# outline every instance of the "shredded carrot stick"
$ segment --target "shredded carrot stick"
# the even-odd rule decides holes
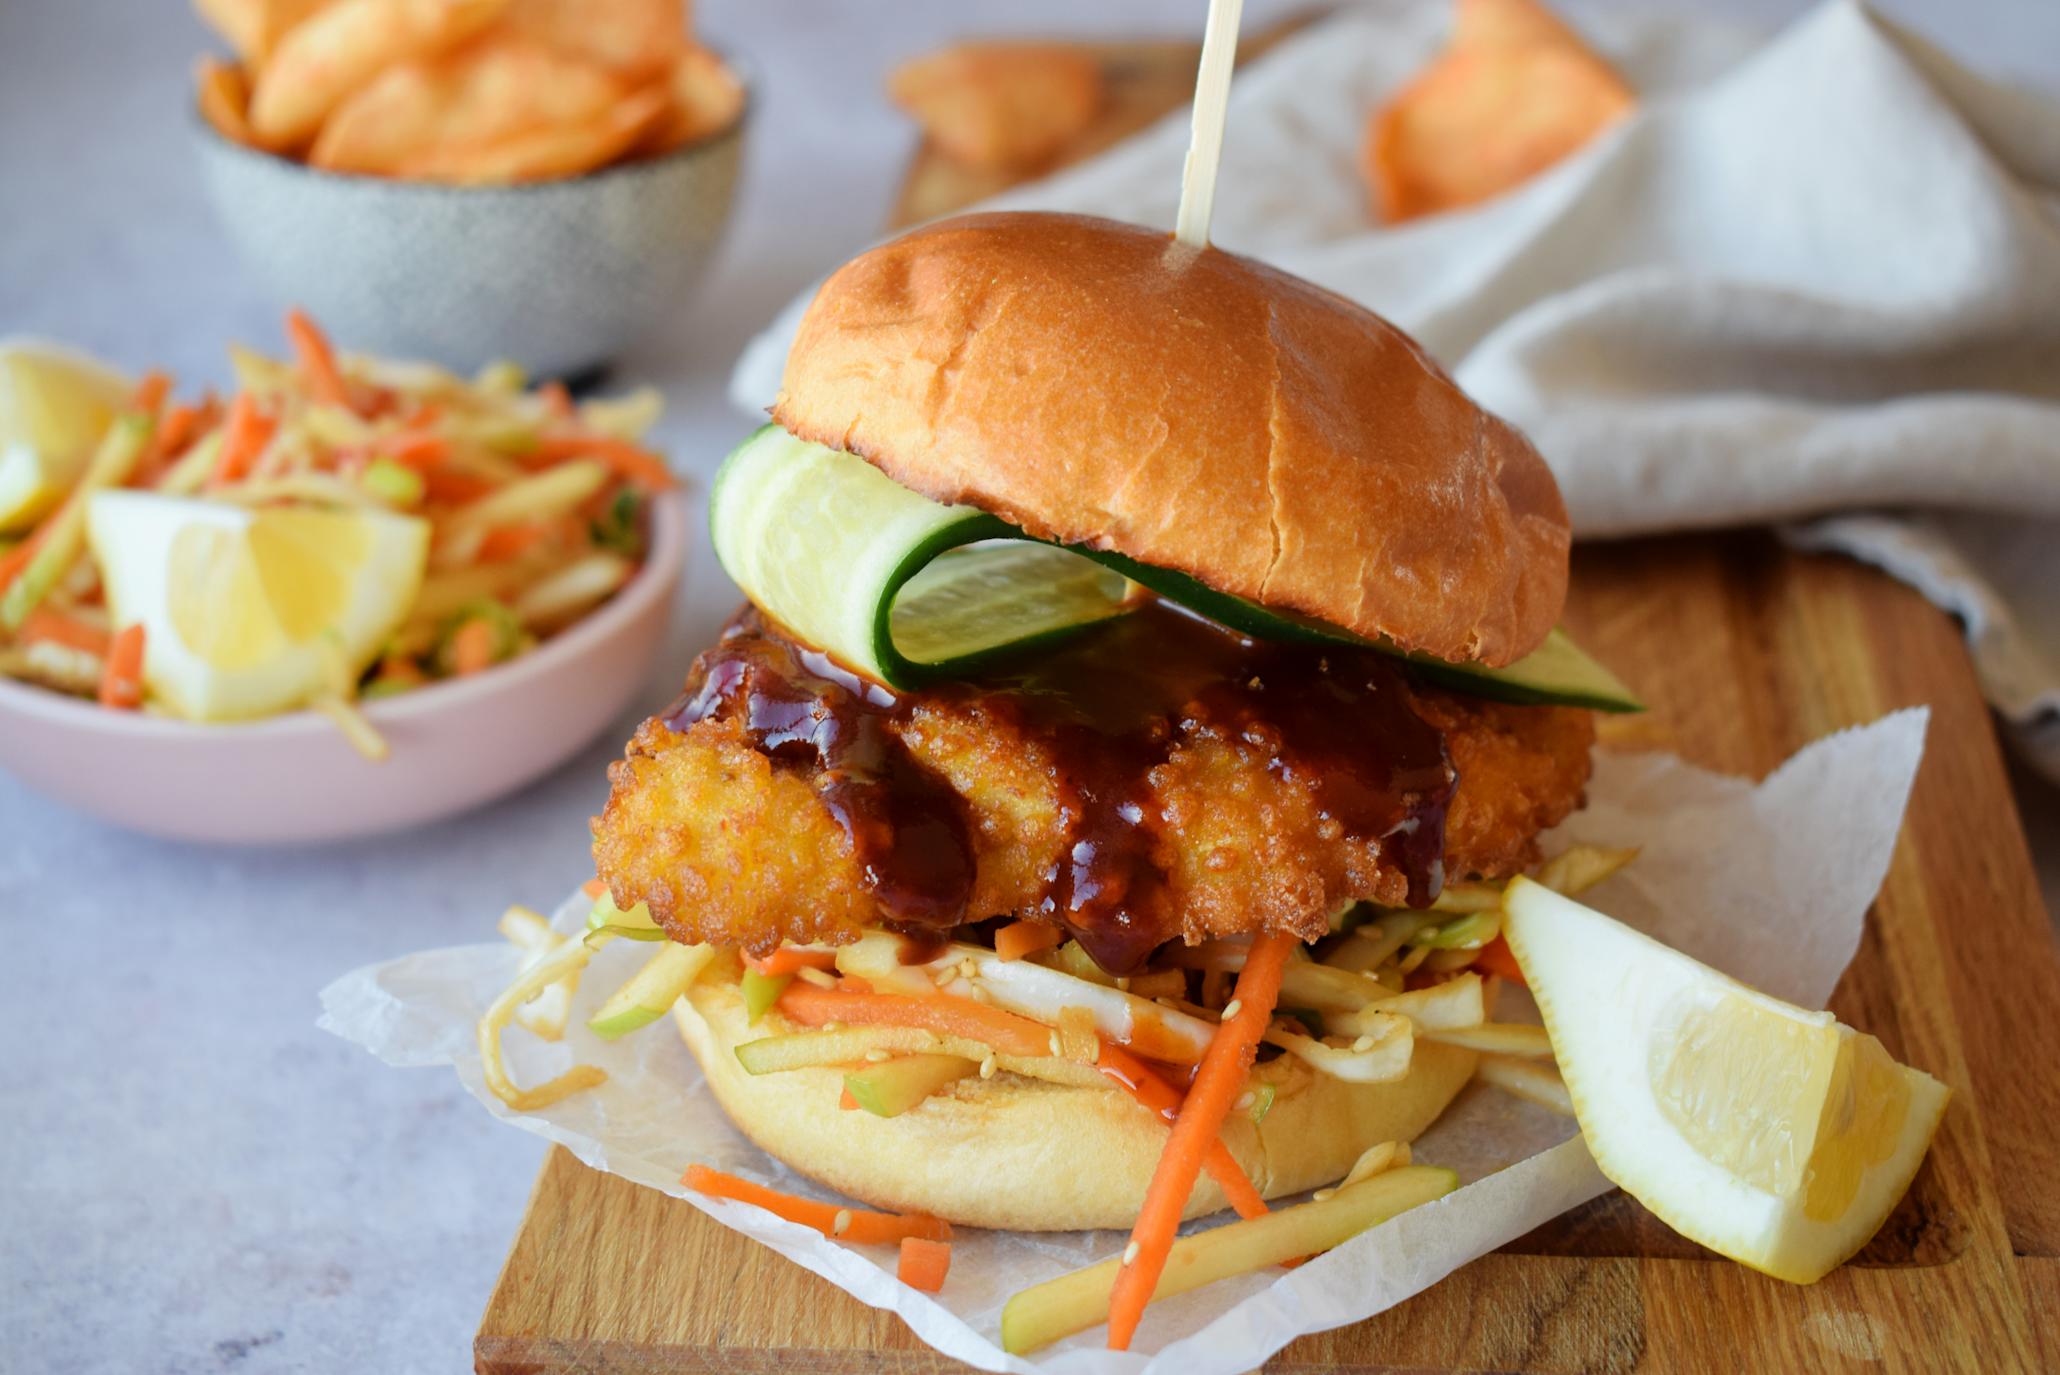
[[[581,885],[581,892],[590,899],[598,901],[608,890],[606,885],[597,877],[588,880]]]
[[[494,662],[494,627],[485,620],[476,618],[467,621],[453,633],[451,641],[451,663],[456,676],[466,676],[480,672],[492,666]]]
[[[538,393],[550,414],[556,419],[568,421],[576,418],[576,412],[570,393],[562,381],[554,379],[539,386]]]
[[[1159,1160],[1132,1233],[1128,1264],[1119,1267],[1110,1296],[1108,1348],[1126,1351],[1167,1262],[1175,1235],[1209,1144],[1215,1141],[1237,1095],[1243,1088],[1258,1045],[1275,1007],[1285,962],[1300,939],[1287,932],[1256,938],[1233,992],[1237,1015],[1225,1019],[1210,1042]]]
[[[418,686],[427,681],[427,677],[415,661],[402,655],[389,655],[381,661],[376,680],[408,686]]]
[[[994,935],[994,948],[999,958],[1005,961],[1013,961],[1059,945],[1063,939],[1063,933],[1059,928],[1019,919],[997,929]]]
[[[287,332],[298,364],[309,389],[319,401],[347,408],[351,405],[350,394],[327,338],[309,316],[297,308],[289,311],[286,321]]]
[[[409,432],[394,437],[380,444],[377,449],[384,456],[407,466],[420,470],[434,467],[447,461],[452,450],[448,438],[434,434]]]
[[[182,453],[203,428],[203,411],[200,406],[181,403],[172,405],[166,410],[152,437],[150,447],[130,477],[129,484],[141,488],[153,487],[178,455]]]
[[[890,1214],[840,1208],[836,1205],[795,1197],[698,1164],[687,1168],[681,1183],[703,1194],[755,1204],[781,1217],[815,1229],[832,1238],[856,1243],[895,1244],[908,1236],[941,1242],[950,1240],[951,1230],[947,1221],[921,1214]]]
[[[949,996],[917,997],[824,989],[798,980],[781,993],[777,1006],[783,1014],[806,1026],[830,1023],[914,1026],[983,1043],[1005,1054],[1027,1058],[1050,1057],[1053,1030],[1031,1019],[984,1004]],[[1096,1069],[1148,1109],[1171,1122],[1181,1104],[1179,1093],[1129,1051],[1103,1040]],[[1205,1149],[1204,1164],[1241,1216],[1255,1216],[1267,1210],[1261,1196],[1223,1142],[1214,1139]]]
[[[119,709],[136,709],[142,702],[142,674],[144,650],[144,628],[139,622],[125,627],[114,636],[108,651],[98,692],[98,700],[104,706]]]
[[[1126,1050],[1104,1041],[1097,1069],[1129,1092],[1134,1099],[1172,1124],[1177,1118],[1183,1101],[1180,1091]],[[1263,1196],[1222,1141],[1216,1138],[1206,1146],[1203,1164],[1240,1217],[1253,1218],[1269,1212]]]
[[[488,495],[497,490],[493,483],[472,474],[432,466],[423,474],[425,482],[424,493],[428,500],[446,504],[461,505]]]
[[[937,1242],[909,1236],[901,1241],[897,1275],[901,1282],[921,1291],[933,1293],[941,1291],[947,1276],[951,1259],[951,1245],[947,1242]]]
[[[670,490],[678,485],[678,480],[659,456],[626,441],[609,439],[594,449],[594,454],[632,483],[646,491]]]
[[[132,393],[129,403],[130,409],[152,417],[156,416],[169,393],[172,379],[162,370],[153,370],[145,374]]]
[[[0,592],[4,592],[36,554],[43,531],[48,526],[46,517],[46,526],[39,528],[0,558]]]
[[[666,490],[677,486],[677,480],[660,456],[629,442],[609,436],[584,434],[545,437],[531,456],[537,463],[546,464],[584,457],[597,458],[628,480],[647,491]]]
[[[476,557],[480,563],[498,563],[511,561],[530,551],[560,529],[556,523],[531,521],[490,527],[481,539]]]
[[[548,536],[556,541],[562,549],[584,552],[596,546],[594,527],[597,518],[573,514],[545,523]]]
[[[1505,937],[1498,934],[1495,939],[1480,949],[1473,966],[1479,972],[1496,975],[1513,981],[1521,985],[1527,984],[1523,973]]]
[[[23,641],[44,640],[64,645],[101,658],[109,653],[111,638],[107,632],[47,607],[39,607],[27,615],[18,634]]]
[[[199,432],[202,410],[198,405],[176,404],[168,409],[154,437],[158,453],[165,457],[175,456],[186,448]]]
[[[795,973],[804,968],[831,970],[835,969],[835,952],[787,946],[776,949],[764,958],[743,954],[743,962],[760,975],[770,977]]]
[[[784,991],[777,1003],[781,1012],[806,1025],[819,1025],[831,1021],[853,1024],[915,1026],[984,1043],[1005,1054],[1028,1057],[1049,1057],[1053,1030],[1031,1019],[967,999],[868,993],[860,994],[826,989],[798,980]]]
[[[272,436],[276,422],[262,411],[249,393],[243,392],[235,397],[225,418],[221,445],[217,455],[212,480],[217,485],[233,482],[247,476]]]

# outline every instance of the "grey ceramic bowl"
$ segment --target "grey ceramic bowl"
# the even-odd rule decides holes
[[[345,349],[437,362],[467,372],[495,359],[512,359],[536,375],[571,375],[599,366],[680,305],[711,259],[733,204],[750,98],[731,128],[708,140],[647,160],[618,164],[581,177],[503,187],[464,187],[332,173],[235,144],[195,118],[197,152],[218,216],[245,257],[285,304],[304,306]]]

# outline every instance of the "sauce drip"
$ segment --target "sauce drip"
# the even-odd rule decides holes
[[[1066,843],[1043,879],[1042,916],[1065,927],[1105,970],[1130,973],[1182,928],[1155,855],[1161,828],[1149,775],[1181,740],[1211,734],[1261,748],[1279,774],[1309,787],[1324,818],[1344,836],[1381,841],[1384,858],[1407,878],[1410,903],[1427,906],[1441,888],[1445,813],[1457,782],[1440,733],[1411,710],[1403,669],[1372,651],[1259,642],[1240,637],[1162,601],[979,676],[926,689],[928,699],[968,702],[1009,718],[1048,755]],[[716,715],[741,720],[753,745],[775,760],[813,767],[818,791],[853,843],[870,889],[892,924],[933,938],[959,922],[1009,914],[966,911],[975,869],[968,825],[955,790],[912,758],[891,727],[913,703],[777,636],[754,609],[746,608],[696,665],[687,693],[666,715],[675,730]]]
[[[892,693],[769,631],[753,611],[734,618],[716,647],[698,658],[685,695],[666,715],[675,729],[736,709],[754,747],[775,761],[812,766],[815,790],[854,845],[868,890],[896,921],[944,931],[962,921],[974,874],[973,854],[961,805],[952,787],[916,762],[888,727],[898,702]]]

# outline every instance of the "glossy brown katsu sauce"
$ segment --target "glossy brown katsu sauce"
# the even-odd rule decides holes
[[[1154,853],[1161,821],[1152,806],[1149,773],[1181,739],[1207,733],[1260,746],[1280,774],[1310,788],[1324,816],[1351,838],[1380,841],[1383,856],[1408,878],[1411,903],[1427,905],[1441,888],[1445,816],[1457,781],[1440,732],[1412,711],[1401,666],[1370,651],[1259,642],[1240,637],[1161,601],[1151,604],[968,680],[925,687],[923,698],[971,700],[1012,717],[1045,749],[1070,843],[1043,879],[1042,916],[1063,926],[1110,973],[1130,973],[1182,928]],[[783,638],[748,606],[696,664],[685,693],[664,718],[677,731],[712,716],[741,722],[752,745],[771,759],[809,770],[817,792],[848,836],[887,923],[918,937],[939,936],[960,923],[997,915],[967,911],[975,857],[962,805],[952,787],[913,758],[892,728],[918,695],[895,693]]]

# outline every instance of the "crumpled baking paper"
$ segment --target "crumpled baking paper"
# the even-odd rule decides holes
[[[1101,1372],[1172,1371],[1193,1375],[1252,1370],[1294,1337],[1367,1318],[1608,1188],[1569,1121],[1476,1083],[1415,1146],[1417,1160],[1457,1168],[1465,1186],[1293,1270],[1250,1274],[1151,1306],[1131,1353],[1106,1352],[1098,1327],[1024,1359],[999,1349],[999,1311],[1009,1295],[1029,1285],[1120,1252],[1127,1238],[1116,1232],[1033,1235],[958,1229],[949,1281],[934,1298],[898,1283],[894,1248],[844,1245],[747,1205],[695,1195],[677,1183],[686,1166],[697,1161],[807,1195],[833,1197],[763,1154],[728,1123],[668,1020],[610,1045],[582,1029],[593,1008],[647,957],[651,947],[621,940],[601,950],[582,981],[565,1041],[554,1046],[513,1028],[506,1035],[508,1062],[519,1083],[537,1083],[583,1061],[606,1069],[608,1082],[536,1114],[514,1114],[485,1088],[476,1049],[475,1020],[517,973],[520,955],[507,943],[428,951],[352,972],[324,989],[321,1025],[398,1066],[451,1066],[489,1112],[565,1146],[589,1165],[683,1198],[873,1306],[890,1309],[940,1352],[991,1371]],[[1770,993],[1809,1007],[1823,1004],[1858,945],[1865,913],[1886,871],[1922,748],[1928,713],[1917,708],[1812,743],[1761,783],[1709,773],[1667,755],[1598,753],[1587,807],[1545,839],[1548,855],[1572,843],[1643,847],[1637,861],[1583,900]],[[559,930],[579,929],[589,903],[576,893],[555,914]]]

